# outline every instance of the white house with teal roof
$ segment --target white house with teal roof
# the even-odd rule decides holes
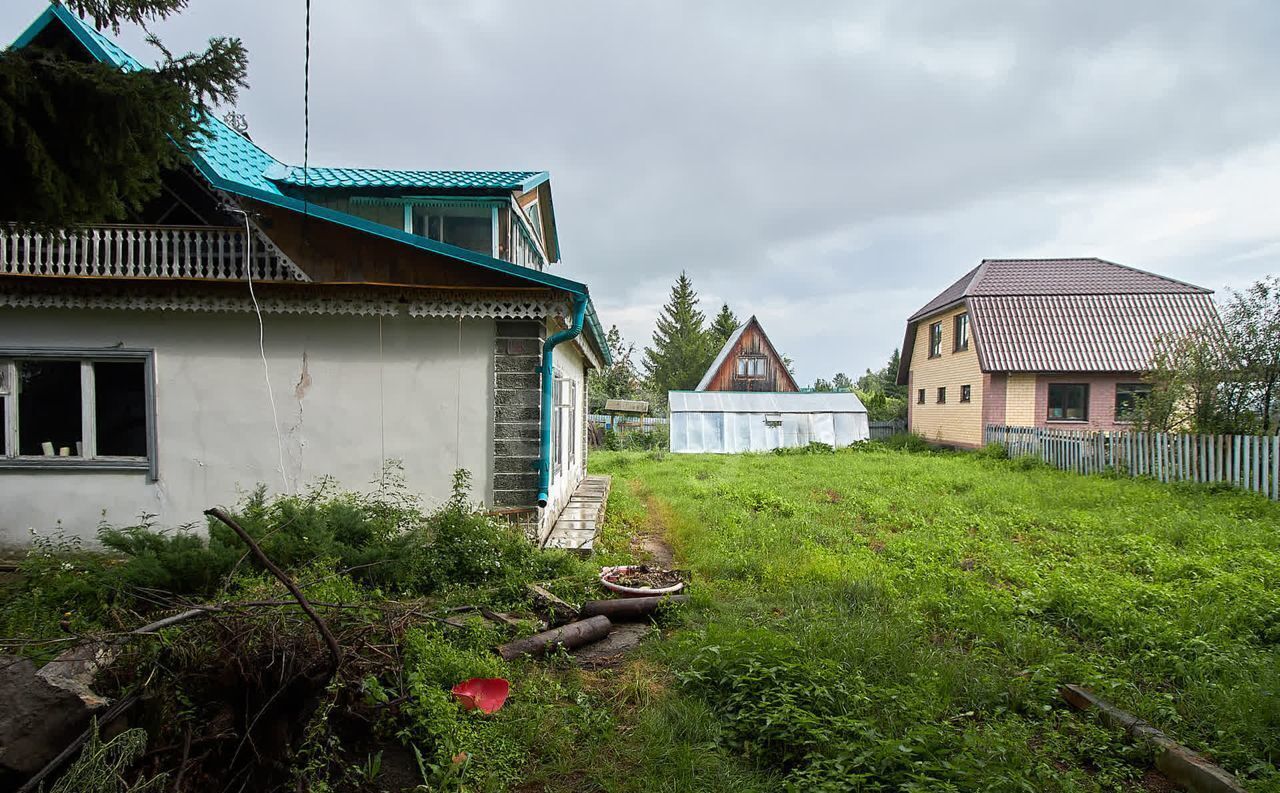
[[[203,510],[265,483],[271,491],[298,492],[322,476],[347,487],[366,488],[397,462],[409,486],[430,501],[446,499],[455,469],[470,470],[477,498],[543,537],[585,474],[586,373],[608,363],[607,346],[586,285],[553,273],[560,257],[551,187],[546,172],[398,170],[291,166],[212,116],[204,137],[186,165],[167,174],[161,196],[125,223],[44,233],[23,232],[0,222],[0,544],[23,544],[32,529],[92,538],[101,520],[120,526],[147,514],[166,526],[198,523]],[[61,6],[53,5],[12,46],[64,48],[128,71],[145,68],[118,46]]]

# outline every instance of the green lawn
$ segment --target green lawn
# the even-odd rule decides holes
[[[538,781],[549,789],[724,790],[1161,790],[1145,758],[1084,715],[1066,709],[1055,692],[1062,683],[1082,683],[1244,777],[1253,791],[1280,791],[1280,506],[1251,495],[1164,486],[1144,481],[1080,476],[967,454],[918,454],[881,450],[802,455],[689,456],[601,453],[592,456],[593,471],[614,475],[604,542],[618,549],[636,533],[663,531],[696,581],[694,606],[641,663],[602,683],[629,712],[609,738]]]

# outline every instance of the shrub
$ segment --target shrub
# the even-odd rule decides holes
[[[321,566],[342,571],[363,586],[419,595],[430,595],[450,586],[489,586],[507,600],[519,599],[524,583],[535,578],[556,578],[581,568],[568,553],[537,550],[518,529],[477,512],[470,500],[470,477],[465,471],[457,472],[450,501],[434,513],[425,513],[393,470],[371,493],[340,492],[331,480],[323,480],[305,494],[268,498],[264,486],[252,491],[231,513],[274,562],[289,570]],[[144,516],[135,526],[100,528],[99,539],[115,556],[85,551],[76,540],[36,537],[21,569],[21,581],[0,606],[0,635],[40,638],[58,634],[60,621],[70,621],[72,628],[88,630],[101,625],[113,609],[147,611],[157,604],[159,593],[208,598],[221,589],[242,585],[230,577],[237,564],[244,573],[259,573],[263,569],[236,534],[220,522],[210,520],[208,540],[185,528],[170,532],[156,529],[152,516]]]
[[[1003,444],[996,442],[992,442],[973,452],[974,457],[981,459],[1002,460],[1009,460],[1009,455],[1007,450]]]
[[[928,452],[934,450],[926,439],[916,433],[902,432],[873,442],[883,447],[893,449],[910,452]]]
[[[834,454],[836,450],[832,445],[815,441],[813,441],[806,445],[799,447],[782,447],[773,450],[773,453],[780,456],[795,455]]]

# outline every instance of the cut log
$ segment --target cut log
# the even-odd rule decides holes
[[[651,618],[659,608],[666,604],[670,605],[687,603],[689,598],[683,595],[609,599],[584,602],[579,615],[584,618],[600,615],[608,617],[612,622],[626,622],[641,621]]]
[[[542,587],[534,584],[528,584],[527,590],[535,604],[542,610],[547,619],[548,624],[553,626],[560,625],[576,620],[578,616],[578,609]]]
[[[607,635],[612,627],[610,620],[604,616],[595,616],[588,619],[576,622],[507,643],[496,648],[496,652],[505,660],[513,660],[523,655],[538,657],[559,645],[569,650],[600,639]]]

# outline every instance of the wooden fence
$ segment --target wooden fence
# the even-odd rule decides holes
[[[1222,482],[1280,500],[1280,436],[1206,435],[1140,432],[1070,431],[1027,427],[987,426],[985,432],[985,442],[1002,444],[1011,457],[1034,456],[1059,469],[1087,474],[1111,470],[1133,476],[1148,476],[1163,482],[1183,481],[1205,483]]]
[[[890,421],[869,421],[869,427],[870,439],[875,440],[887,438],[906,431],[906,422],[902,420],[892,420]]]

